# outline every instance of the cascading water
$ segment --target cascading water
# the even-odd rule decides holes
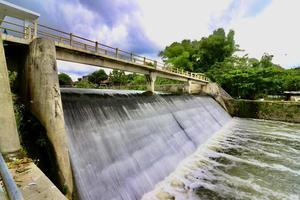
[[[65,119],[69,142],[70,154],[77,188],[80,199],[106,200],[117,199],[128,200],[139,199],[146,193],[153,189],[155,185],[175,169],[178,163],[195,151],[199,145],[204,143],[216,132],[232,119],[211,97],[195,96],[181,96],[157,95],[151,96],[110,94],[92,94],[97,90],[62,90],[62,91],[62,96]]]
[[[125,94],[113,94],[113,91],[108,91],[104,94],[99,94],[99,90],[63,89],[62,95],[65,118],[69,141],[70,152],[77,189],[80,199],[101,199],[105,200],[118,199],[127,200],[138,199],[153,200],[172,199],[181,200],[265,199],[300,199],[300,125],[287,123],[247,119],[231,118],[212,98],[199,96],[176,96],[164,95],[146,96],[135,94],[128,95],[128,91],[117,91]]]
[[[300,200],[300,125],[280,122],[235,118],[213,136],[193,154],[183,161],[177,169],[173,172],[163,181],[158,184],[155,190],[145,195],[143,199],[148,200],[165,199],[160,197],[166,197],[178,200],[236,200],[234,199],[243,200]]]

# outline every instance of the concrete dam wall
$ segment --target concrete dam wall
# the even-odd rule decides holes
[[[72,89],[66,91],[62,90],[62,99],[71,160],[79,199],[119,199],[126,200],[139,199],[146,193],[152,190],[157,183],[162,180],[175,169],[178,163],[195,151],[198,146],[202,144],[231,119],[228,113],[212,98],[203,96],[186,96],[162,95],[146,96],[135,94],[98,94],[92,90],[78,90]]]

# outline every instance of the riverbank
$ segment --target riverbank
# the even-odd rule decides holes
[[[249,100],[245,100],[229,99],[225,101],[226,107],[231,116],[245,118],[251,118],[271,120],[290,122],[296,123],[300,123],[300,103],[287,101],[271,101]]]

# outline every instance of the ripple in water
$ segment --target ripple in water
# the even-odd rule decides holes
[[[145,195],[143,199],[187,199],[194,200],[199,199],[208,200],[239,199],[268,199],[277,200],[288,199],[295,200],[300,199],[300,125],[288,123],[269,121],[244,119],[234,118],[231,122],[220,131],[205,145],[201,147],[192,155],[183,162],[180,165],[172,174],[163,181],[157,185],[155,190]]]

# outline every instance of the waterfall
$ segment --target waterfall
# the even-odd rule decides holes
[[[71,160],[78,194],[80,199],[106,200],[117,199],[128,200],[139,199],[146,193],[153,189],[156,184],[161,181],[175,169],[179,162],[194,152],[200,145],[204,143],[216,132],[232,119],[215,100],[206,96],[170,95],[162,95],[145,96],[141,94],[132,94],[128,93],[120,94],[110,92],[100,93],[95,90],[63,89],[62,94],[63,107]]]

